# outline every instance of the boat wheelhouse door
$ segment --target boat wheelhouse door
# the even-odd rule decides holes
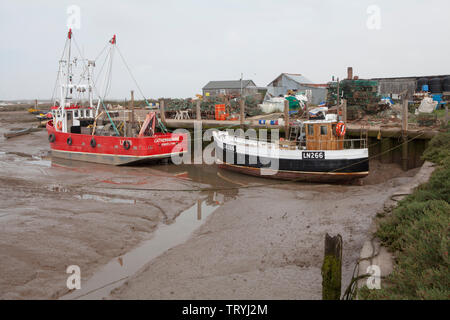
[[[305,121],[306,129],[305,127],[306,135],[306,144],[307,150],[342,150],[344,137],[336,135],[336,127],[337,121]]]

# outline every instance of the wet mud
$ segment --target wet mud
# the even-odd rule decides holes
[[[374,169],[362,186],[290,183],[245,176],[219,169],[215,166],[158,164],[132,167],[119,167],[51,159],[45,130],[6,140],[2,134],[11,128],[26,127],[33,123],[33,116],[23,112],[0,112],[0,298],[5,299],[219,299],[320,299],[321,271],[324,233],[341,234],[344,240],[343,284],[348,282],[373,218],[384,202],[395,190],[411,181],[414,171],[404,173],[397,165],[382,166],[375,162],[371,165]],[[77,264],[81,269],[82,289],[71,292],[66,287],[67,278],[66,267]]]

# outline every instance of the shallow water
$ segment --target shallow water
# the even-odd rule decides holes
[[[189,237],[207,218],[212,213],[220,206],[218,205],[208,205],[204,199],[198,201],[196,204],[181,213],[172,224],[159,226],[150,240],[144,241],[141,245],[129,252],[121,256],[115,258],[97,272],[89,279],[81,284],[81,289],[72,292],[60,298],[62,299],[101,299],[107,297],[113,289],[123,284],[129,276],[133,275],[147,263],[164,252],[186,241]],[[92,198],[97,199],[97,197]]]

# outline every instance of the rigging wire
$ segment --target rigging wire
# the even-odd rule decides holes
[[[99,101],[102,105],[110,121],[117,136],[119,136],[120,135],[115,124],[110,116],[110,115],[105,105],[104,104],[104,99],[102,99],[100,94],[97,90],[95,84],[92,85],[94,91],[98,97],[99,99]],[[87,61],[86,60],[81,52],[81,51],[76,43],[75,44],[78,51],[78,52],[82,58],[83,61]],[[110,68],[112,68],[112,58],[110,53]],[[105,63],[108,57],[107,55]],[[111,54],[111,49],[110,52]],[[105,95],[106,97],[106,92]]]
[[[119,48],[116,43],[116,47],[119,54],[130,75],[140,93],[148,105],[150,106],[150,105],[147,100],[144,94],[143,93],[142,89],[141,89],[131,71],[131,70],[125,60]]]
[[[138,90],[144,99],[144,100],[147,105],[147,106],[151,107],[151,106],[144,94],[138,83],[136,79],[133,75],[130,68],[127,63],[119,48],[116,43],[116,47],[119,54],[123,62],[127,69],[129,74],[134,82]],[[165,126],[161,120],[157,116],[158,124],[159,126],[162,131],[162,132],[166,133],[170,131],[165,127]]]
[[[57,75],[54,88],[52,95],[52,99],[50,99],[54,102],[53,104],[57,103],[56,102],[54,99],[56,94],[56,90],[59,79],[59,77],[61,70],[61,63],[59,63],[63,60],[67,46],[68,40],[66,37],[66,39],[63,51],[61,55],[61,57],[59,61]]]

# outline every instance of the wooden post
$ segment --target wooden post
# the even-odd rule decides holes
[[[197,120],[201,120],[201,101],[199,98],[196,102],[196,118]]]
[[[380,143],[381,153],[379,157],[381,163],[385,164],[388,163],[392,163],[393,161],[393,153],[392,151],[388,151],[392,148],[392,139],[388,137],[382,137]]]
[[[306,102],[305,106],[306,118],[308,121],[309,119],[309,102]]]
[[[402,112],[402,168],[405,172],[406,171],[408,170],[408,145],[407,141],[408,137],[407,133],[408,129],[408,102],[406,94],[404,96]]]
[[[241,129],[245,130],[244,129],[245,115],[245,100],[241,97],[239,101],[240,105],[240,123]]]
[[[230,109],[229,100],[227,96],[224,96],[225,109],[225,113],[230,114]]]
[[[201,211],[202,200],[198,199],[197,204],[197,220],[201,220],[202,218],[202,209]]]
[[[341,285],[342,263],[342,248],[343,244],[341,234],[334,237],[329,236],[327,232],[325,238],[325,242],[324,259],[321,272],[322,276],[322,300],[339,300],[341,295]]]
[[[39,100],[35,99],[35,104],[34,109],[38,110],[38,101]]]
[[[343,117],[342,121],[345,123],[347,123],[347,100],[345,99],[343,99],[342,112],[342,119]]]
[[[445,114],[444,123],[446,127],[448,124],[448,117],[449,119],[448,114],[448,103],[446,103],[445,106]]]
[[[340,99],[340,87],[339,78],[337,78],[337,99],[336,103],[337,102],[338,109],[339,111]]]
[[[165,125],[166,123],[165,114],[164,101],[162,98],[159,103],[160,110],[160,114],[161,120]]]
[[[133,135],[134,114],[134,92],[132,89],[131,94],[131,98],[129,103],[128,118],[126,122],[125,121],[126,129],[126,134],[128,137],[132,137]]]
[[[287,140],[289,137],[289,102],[290,101],[286,100],[284,102],[284,109],[285,127],[285,139]]]

